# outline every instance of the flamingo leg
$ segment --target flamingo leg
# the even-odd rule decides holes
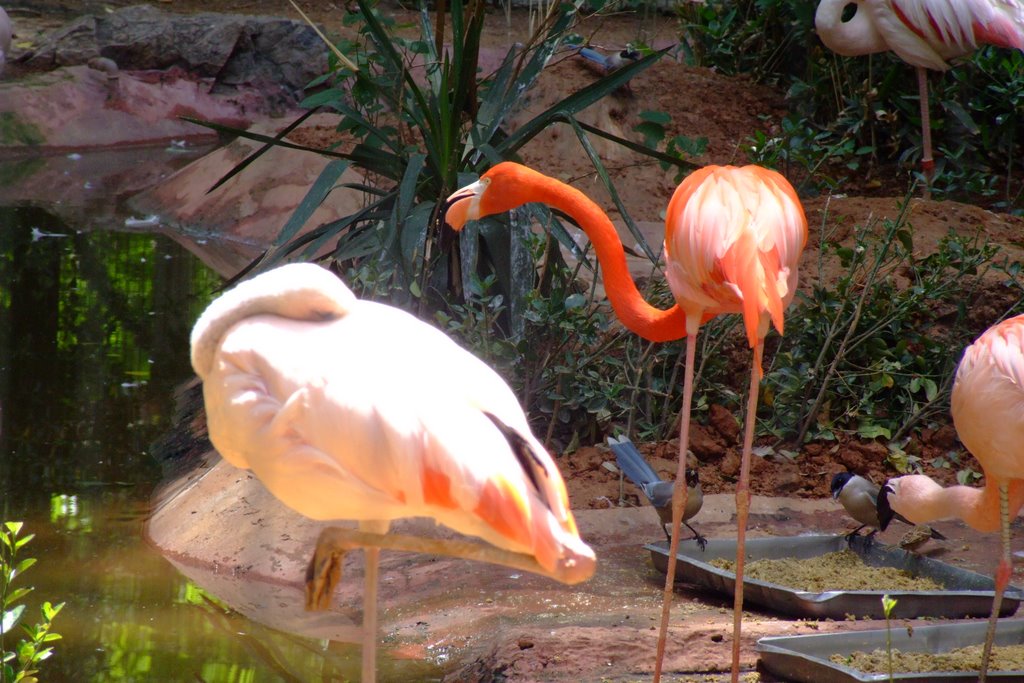
[[[921,166],[925,180],[924,199],[930,199],[930,191],[935,167],[932,151],[930,116],[930,111],[928,95],[927,72],[925,68],[919,66],[916,70],[919,90],[919,96],[922,130],[922,155]]]
[[[663,666],[670,612],[674,590],[674,583],[681,525],[687,497],[686,474],[689,430],[696,348],[696,333],[687,336],[686,360],[684,373],[683,404],[681,410],[680,449],[672,500],[672,527],[660,625],[656,651],[655,669],[653,679],[654,683],[659,683]]]
[[[739,480],[736,489],[737,535],[735,575],[733,629],[732,658],[732,683],[738,683],[741,638],[743,595],[743,582],[745,562],[745,539],[750,503],[749,472],[759,391],[760,371],[763,352],[763,339],[759,339],[753,351],[753,360],[746,412],[746,421]]]
[[[362,634],[363,638],[362,647],[362,669],[361,680],[368,683],[373,683],[376,679],[376,651],[378,624],[377,599],[379,560],[380,548],[370,546],[365,548],[365,566]]]
[[[1009,513],[1009,498],[1008,483],[1004,482],[999,485],[1000,504],[1001,536],[1003,553],[996,572],[995,583],[995,593],[992,610],[987,629],[978,681],[982,683],[986,680],[1002,599],[1011,574],[1012,564]]]
[[[307,569],[307,595],[318,599],[307,598],[307,609],[325,609],[329,607],[331,594],[341,575],[340,565],[346,551],[360,547],[371,547],[406,552],[442,555],[494,564],[542,575],[569,585],[580,583],[593,576],[594,564],[582,565],[570,560],[552,571],[540,565],[533,556],[499,548],[474,541],[458,539],[431,539],[392,533],[380,534],[339,527],[328,527],[321,530],[314,555]]]

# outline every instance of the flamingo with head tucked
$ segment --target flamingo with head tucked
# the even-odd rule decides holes
[[[672,532],[654,678],[660,680],[674,580],[680,526],[686,498],[686,464],[697,333],[702,323],[721,313],[742,313],[753,357],[740,476],[736,491],[738,528],[732,678],[738,681],[745,532],[749,509],[749,470],[764,339],[772,323],[781,333],[784,310],[796,292],[798,261],[807,237],[807,221],[795,190],[779,173],[756,166],[708,166],[693,173],[680,184],[668,205],[664,246],[667,279],[677,303],[664,311],[646,303],[628,272],[624,250],[612,223],[598,206],[575,188],[521,165],[505,161],[488,170],[478,181],[451,194],[446,221],[457,230],[468,221],[503,212],[529,202],[540,202],[566,213],[588,234],[604,273],[605,290],[615,313],[627,328],[650,341],[668,341],[688,336],[684,381],[679,459],[672,500]]]
[[[336,276],[314,264],[293,264],[274,269],[242,283],[213,301],[197,322],[191,336],[191,364],[202,379],[210,439],[220,454],[234,466],[250,469],[275,497],[298,513],[316,520],[356,520],[361,530],[324,529],[307,575],[307,608],[327,608],[345,550],[366,547],[362,681],[375,679],[377,559],[380,547],[463,556],[530,570],[570,584],[588,579],[595,570],[595,555],[578,535],[563,480],[553,460],[530,431],[527,420],[511,389],[493,370],[434,327],[397,308],[358,299]],[[386,535],[391,519],[427,516],[460,533],[484,539],[488,544]]]
[[[949,60],[968,54],[984,44],[1024,50],[1024,3],[1020,0],[821,0],[815,15],[815,27],[824,44],[836,53],[846,56],[859,56],[890,50],[917,69],[923,141],[922,169],[929,184],[934,170],[932,153],[926,69],[945,71],[950,68]],[[843,15],[849,5],[854,8],[854,13],[844,21]]]
[[[983,653],[980,680],[985,679],[1001,603],[1011,572],[1010,521],[1024,505],[1024,314],[993,325],[966,349],[957,370],[951,396],[951,410],[955,427],[962,444],[981,462],[985,475],[985,488],[962,486],[943,487],[925,475],[909,475],[888,480],[878,497],[878,515],[883,531],[896,513],[917,524],[956,517],[982,533],[1001,530],[1003,552],[995,575],[995,596]]]

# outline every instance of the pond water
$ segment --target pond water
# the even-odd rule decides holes
[[[359,654],[357,646],[312,640],[278,632],[242,617],[182,576],[142,539],[152,491],[162,477],[152,446],[167,430],[173,417],[175,388],[193,376],[187,353],[190,327],[220,284],[220,279],[177,242],[158,234],[89,229],[69,225],[38,207],[0,208],[0,520],[25,522],[24,532],[36,534],[20,555],[40,559],[15,585],[33,585],[25,621],[38,622],[41,600],[66,603],[52,629],[63,636],[40,672],[43,681],[332,681],[358,678]],[[438,680],[439,668],[430,662],[381,662],[382,680]]]

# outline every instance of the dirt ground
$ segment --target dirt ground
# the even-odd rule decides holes
[[[746,80],[680,64],[670,54],[634,80],[629,91],[599,102],[580,116],[585,121],[627,137],[639,138],[633,130],[642,111],[660,111],[670,114],[669,134],[708,138],[707,154],[695,160],[700,163],[746,163],[742,147],[757,130],[775,135],[786,105],[782,92]],[[887,450],[883,442],[844,438],[837,442],[807,443],[795,460],[754,458],[753,493],[769,496],[821,499],[829,497],[828,485],[833,473],[849,469],[880,482],[896,473],[885,465]],[[805,208],[812,229],[804,264],[817,263],[817,246],[822,228],[839,241],[851,238],[851,227],[874,217],[895,216],[907,186],[907,173],[893,169],[888,176],[852,178],[843,196],[805,198]],[[924,256],[952,229],[965,234],[982,233],[1013,259],[1024,259],[1021,248],[1024,220],[965,204],[914,199],[910,216],[916,247]],[[618,190],[636,220],[657,222],[675,187],[674,176],[632,154],[598,140],[597,147]],[[612,457],[602,445],[587,445],[561,459],[574,507],[586,510],[641,505],[636,490],[628,485],[620,492],[619,476],[602,465]],[[713,407],[708,425],[693,423],[691,448],[697,456],[704,493],[732,493],[739,463],[739,429],[733,416],[723,408]],[[553,126],[524,149],[524,162],[549,174],[571,181],[613,212],[571,130]],[[623,15],[589,22],[579,29],[596,46],[615,50],[638,39],[658,48],[678,41],[678,25],[672,17]],[[525,95],[520,122],[598,76],[585,62],[568,51],[550,64],[536,89]],[[131,4],[120,0],[98,3],[42,0],[29,8],[7,5],[17,25],[15,43],[23,49],[43,31],[78,13]],[[167,0],[155,4],[168,11],[195,12],[221,7],[233,13],[295,15],[285,0],[236,0],[228,3],[205,0]],[[912,436],[924,462],[958,447],[954,429],[945,422],[926,427]],[[529,17],[525,11],[514,12],[511,27],[498,10],[488,19],[485,45],[494,48],[522,39]],[[482,663],[495,681],[504,655],[506,667],[538,672],[550,663],[521,664],[539,649],[521,642],[503,645],[491,660]],[[677,443],[640,443],[640,449],[666,478],[674,475]],[[995,280],[977,307],[978,321],[1005,308],[1006,292]],[[340,31],[340,5],[319,3],[309,12],[330,31]],[[701,671],[701,649],[696,649],[689,669],[683,652],[676,652],[675,671]],[[815,277],[834,277],[827,264],[823,272],[807,267],[800,276],[804,287]],[[944,484],[956,483],[954,470],[924,468]],[[602,648],[599,641],[578,649],[578,658],[592,657]],[[398,18],[412,21],[414,13],[396,8]],[[907,89],[913,88],[913,73],[907,69]],[[515,680],[547,679],[541,673]],[[493,49],[488,58],[496,59],[504,50]],[[615,674],[610,680],[632,680]]]

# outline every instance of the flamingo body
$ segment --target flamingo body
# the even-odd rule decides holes
[[[783,331],[783,311],[795,295],[797,280],[797,264],[807,238],[807,223],[801,204],[791,185],[778,172],[752,165],[743,167],[723,166],[705,167],[688,176],[676,190],[667,208],[665,247],[668,281],[676,299],[687,313],[689,325],[698,324],[706,313],[743,313],[750,347],[766,335],[769,319],[779,331]],[[697,331],[688,327],[690,335]]]
[[[997,324],[988,330],[973,344],[966,349],[958,368],[951,398],[951,410],[958,435],[964,446],[982,461],[986,476],[997,480],[1024,479],[1024,353],[1024,316],[1017,316]]]
[[[816,12],[815,26],[824,44],[836,53],[847,56],[858,56],[891,50],[912,66],[944,71],[950,68],[949,60],[970,53],[983,44],[1024,50],[1024,5],[1018,0],[852,0],[856,13],[846,22],[842,22],[842,12],[851,0],[821,0]]]
[[[213,302],[197,323],[192,334],[192,364],[203,380],[211,441],[224,458],[235,466],[250,469],[279,500],[299,513],[317,520],[343,519],[373,522],[420,515],[504,549],[534,556],[540,565],[553,572],[567,571],[572,583],[589,577],[594,568],[594,552],[579,538],[558,468],[531,432],[512,391],[494,371],[433,327],[394,307],[358,300],[343,283],[327,271],[312,264],[292,264],[246,281]]]

